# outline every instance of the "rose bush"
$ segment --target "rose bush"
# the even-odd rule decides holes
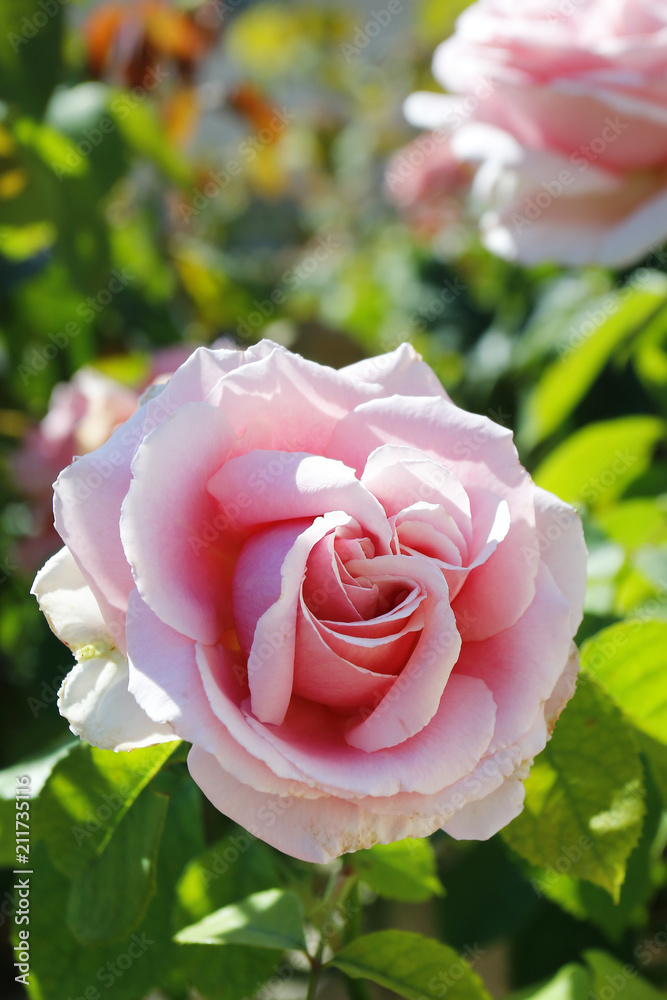
[[[617,267],[630,263],[667,237],[667,9],[651,0],[625,0],[611,5],[605,0],[554,3],[550,0],[477,0],[458,19],[455,34],[436,50],[432,72],[450,96],[422,92],[410,95],[405,112],[411,123],[435,130],[437,153],[415,165],[415,176],[428,179],[429,189],[460,180],[450,164],[451,157],[468,171],[473,204],[480,213],[484,243],[496,254],[528,264],[548,260],[570,265],[594,263]],[[410,186],[415,191],[426,182],[414,180]]]
[[[520,463],[509,430],[454,406],[429,367],[407,346],[338,371],[317,365],[266,341],[245,351],[200,349],[98,450],[79,459],[61,474],[55,488],[55,523],[66,546],[38,573],[33,589],[53,629],[73,649],[77,663],[62,685],[58,704],[74,732],[97,746],[124,750],[179,738],[193,743],[188,762],[194,779],[215,805],[253,833],[289,854],[312,861],[443,827],[454,837],[487,838],[522,810],[523,779],[574,687],[578,659],[572,640],[580,620],[585,586],[585,548],[577,512],[534,485]]]

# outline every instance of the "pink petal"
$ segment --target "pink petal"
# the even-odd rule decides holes
[[[343,854],[372,846],[377,843],[390,843],[408,836],[424,836],[433,831],[433,825],[399,816],[380,816],[346,800],[329,796],[315,800],[299,797],[286,781],[284,791],[270,793],[257,791],[234,778],[213,756],[193,746],[187,760],[192,777],[212,803],[251,833],[286,854],[311,863],[325,863]]]
[[[570,625],[570,608],[555,584],[547,568],[543,565],[538,572],[535,597],[529,608],[514,626],[481,642],[464,643],[455,672],[482,679],[491,691],[498,708],[496,730],[490,751],[494,751],[515,742],[529,728],[551,694],[567,663],[572,636]]]
[[[346,636],[337,633],[335,623],[328,626],[317,621],[306,607],[302,605],[297,621],[296,666],[303,685],[307,684],[308,690],[313,690],[314,678],[325,676],[325,663],[330,664],[337,658],[378,675],[394,675],[400,672],[418,638],[418,633],[423,626],[423,615],[411,613],[405,623],[400,618],[394,631],[386,636],[372,637],[361,635]],[[326,650],[325,660],[315,664],[316,651]],[[299,692],[306,697],[312,697],[303,690]],[[369,706],[370,700],[362,703]],[[306,644],[302,647],[302,638]]]
[[[134,586],[131,571],[121,543],[119,528],[120,509],[130,484],[130,463],[137,442],[141,437],[145,411],[144,406],[114,433],[107,442],[95,451],[79,458],[60,474],[54,486],[54,509],[56,529],[74,557],[88,585],[94,594],[116,644],[121,651],[125,650],[124,617],[128,596]]]
[[[397,701],[394,697],[397,685],[364,721],[349,728],[345,737],[349,744],[369,752],[397,745],[422,730],[435,714],[449,676],[461,650],[461,640],[449,602],[447,586],[439,570],[427,558],[411,556],[386,556],[367,561],[362,571],[370,579],[395,577],[396,581],[413,579],[418,582],[426,596],[423,610],[425,623],[418,642],[408,662],[401,673],[401,690],[404,696]]]
[[[402,444],[417,448],[446,466],[467,489],[478,486],[507,501],[512,524],[505,539],[482,565],[470,574],[458,599],[457,612],[466,618],[466,639],[482,639],[512,625],[528,607],[534,595],[534,569],[516,556],[527,546],[534,545],[535,519],[532,482],[520,463],[509,431],[486,418],[463,411],[445,399],[396,397],[390,401],[381,399],[361,405],[337,426],[326,453],[361,472],[369,455],[383,443]]]
[[[361,481],[381,502],[388,516],[393,516],[420,501],[441,506],[453,522],[453,541],[462,535],[466,545],[470,544],[472,537],[470,502],[465,489],[448,468],[440,462],[435,462],[415,449],[402,446],[384,445],[372,452],[366,463]]]
[[[505,780],[497,789],[478,801],[468,802],[448,820],[444,824],[443,829],[456,840],[488,840],[520,814],[523,808],[525,796],[525,789],[522,777],[514,776]]]
[[[292,694],[297,610],[299,606],[301,587],[309,554],[313,545],[338,525],[351,520],[343,513],[334,513],[318,518],[294,538],[293,521],[282,530],[264,532],[244,548],[234,578],[234,606],[241,622],[244,644],[248,642],[250,621],[266,601],[271,602],[256,621],[247,665],[253,712],[260,721],[277,725],[283,722]],[[261,604],[251,603],[250,590],[259,573],[267,572],[261,557],[266,550],[271,583],[258,588],[257,598],[261,597]],[[283,555],[288,544],[289,550]]]
[[[439,379],[409,343],[403,343],[392,352],[355,363],[341,369],[339,374],[355,384],[363,382],[381,386],[382,396],[404,395],[448,397]]]
[[[586,590],[586,570],[587,554],[581,520],[575,509],[541,488],[535,487],[536,534],[537,555],[548,567],[561,592],[570,605],[571,612],[570,623],[571,633],[573,637],[583,617],[583,607]]]
[[[381,701],[396,678],[390,674],[380,674],[356,665],[331,649],[305,615],[300,613],[297,626],[294,671],[294,694],[331,707],[350,710]]]
[[[181,739],[197,743],[210,752],[220,752],[219,732],[223,728],[210,707],[196,662],[194,642],[161,621],[141,598],[136,589],[130,595],[128,606],[127,635],[129,670],[129,690],[146,714],[157,723],[168,723]]]
[[[234,522],[242,529],[278,521],[317,516],[333,511],[343,511],[354,519],[388,551],[392,535],[382,507],[372,494],[357,480],[352,470],[340,463],[317,455],[256,450],[225,463],[209,482],[208,489],[223,507],[232,500],[239,508]],[[264,473],[271,477],[271,482],[265,482]]]
[[[229,656],[219,647],[197,647],[197,659],[209,700],[215,712],[236,741],[253,756],[265,762],[277,776],[309,784],[335,795],[367,796],[370,788],[374,796],[391,797],[403,791],[431,794],[453,783],[474,770],[492,738],[495,720],[495,703],[484,683],[474,678],[452,676],[434,717],[429,725],[417,735],[397,746],[370,754],[346,744],[343,731],[345,721],[329,709],[294,697],[284,724],[280,727],[266,726],[259,722],[240,701],[241,693],[232,673]]]
[[[195,641],[215,642],[223,628],[231,624],[231,555],[222,539],[223,529],[229,522],[226,515],[221,519],[218,505],[206,488],[207,481],[224,462],[234,437],[225,414],[205,403],[184,404],[141,442],[132,463],[133,480],[121,510],[121,537],[141,597],[164,622]]]

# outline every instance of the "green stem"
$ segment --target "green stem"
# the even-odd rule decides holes
[[[345,977],[345,984],[351,1000],[371,1000],[371,994],[367,982],[361,979],[353,979],[349,977]]]
[[[308,982],[308,987],[306,1000],[315,1000],[316,991],[320,973],[322,969],[322,961],[325,945],[325,940],[323,935],[320,940],[315,958],[309,956],[311,964],[311,969]]]
[[[348,894],[349,896],[349,917],[346,928],[346,941],[349,942],[360,936],[363,932],[362,923],[362,908],[359,889],[359,882],[356,877],[351,883]]]
[[[306,1000],[315,1000],[317,986],[320,970],[313,965],[309,976]]]

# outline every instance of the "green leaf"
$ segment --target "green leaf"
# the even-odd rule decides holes
[[[306,949],[303,934],[304,911],[301,902],[295,894],[286,890],[273,889],[253,894],[235,904],[229,905],[206,917],[201,921],[178,932],[174,939],[183,944],[243,945],[275,949]]]
[[[617,900],[625,877],[627,861],[640,836],[644,812],[643,770],[635,736],[620,710],[591,678],[580,678],[576,693],[564,712],[547,747],[535,763],[526,782],[526,802],[523,812],[502,832],[506,842],[519,854],[548,871],[565,871],[574,877],[587,879],[606,890]]]
[[[38,117],[42,113],[52,90],[60,78],[62,70],[62,52],[64,9],[62,3],[53,4],[47,15],[40,0],[2,0],[0,7],[0,92],[4,101],[17,103],[24,112]]]
[[[637,620],[614,625],[598,633],[582,646],[581,667],[591,673],[617,703],[630,721],[639,729],[654,739],[667,744],[667,672],[664,667],[667,648],[667,623],[656,621],[641,621]]]
[[[35,946],[31,953],[30,994],[33,1000],[58,1000],[96,995],[121,1000],[137,1000],[161,986],[169,996],[185,995],[186,974],[183,969],[182,952],[172,941],[170,905],[176,880],[188,858],[203,846],[198,806],[201,796],[183,767],[182,781],[171,797],[158,860],[157,890],[142,925],[119,942],[99,945],[82,945],[67,926],[66,913],[72,882],[54,867],[44,843],[35,844],[34,868],[36,873],[31,885],[30,940]],[[246,968],[244,961],[230,962],[219,961],[217,971],[233,1000],[253,994],[258,978],[256,968]],[[127,887],[124,879],[117,889],[121,894]],[[203,949],[193,948],[201,962]],[[223,1000],[211,993],[210,1000]],[[254,952],[255,964],[259,953]]]
[[[605,995],[601,991],[608,993],[611,988],[616,994],[622,991],[628,1000],[664,1000],[665,994],[654,987],[644,979],[640,977],[635,966],[630,964],[623,965],[607,953],[596,950],[587,950],[583,954],[593,974],[593,992],[595,996]]]
[[[667,747],[664,742],[655,740],[639,730],[637,734],[639,744],[648,761],[653,779],[655,782],[663,802],[663,806],[667,809]]]
[[[619,346],[636,334],[667,304],[667,278],[658,272],[641,272],[643,280],[639,286],[627,286],[588,304],[570,325],[572,336],[568,347],[557,361],[548,367],[528,398],[523,424],[522,438],[527,445],[532,446],[557,429],[580,401]]]
[[[611,940],[618,941],[628,927],[638,927],[647,921],[647,905],[658,886],[655,875],[656,863],[664,847],[665,835],[661,830],[662,803],[651,773],[646,775],[647,799],[647,810],[640,839],[629,857],[625,879],[621,888],[619,899],[616,904],[605,890],[587,881],[569,877],[566,873],[569,867],[564,865],[564,874],[555,871],[547,872],[536,869],[532,871],[531,885],[538,894],[543,894],[578,919],[590,921],[600,928]]]
[[[572,963],[562,967],[550,981],[542,985],[525,989],[517,993],[510,994],[507,1000],[588,1000],[592,984],[592,978],[590,973],[580,965]]]
[[[87,173],[89,169],[88,161],[78,153],[77,148],[71,140],[48,124],[38,123],[26,117],[16,121],[13,126],[14,137],[23,146],[33,149],[44,163],[60,178],[64,176],[79,177]]]
[[[433,1000],[446,994],[452,1000],[488,1000],[488,994],[481,980],[472,970],[466,959],[447,946],[418,934],[405,931],[389,930],[376,932],[356,939],[336,954],[329,964],[339,969],[352,978],[368,979],[411,1000]],[[476,945],[466,950],[475,962],[485,952]]]
[[[349,857],[349,865],[360,873],[361,879],[382,897],[407,902],[423,902],[435,895],[444,895],[444,890],[437,875],[435,857],[431,843],[422,839],[407,839],[393,844],[377,845],[370,849],[357,852]]]
[[[667,514],[663,500],[654,497],[642,498],[629,499],[618,503],[598,515],[597,520],[607,535],[627,548],[633,549],[646,544],[657,545],[667,540]]]
[[[71,740],[55,749],[51,748],[14,764],[0,772],[0,867],[14,867],[15,851],[15,835],[16,811],[15,800],[18,777],[29,777],[30,803],[27,811],[35,810],[35,801],[56,764],[70,753],[78,744],[79,740]]]
[[[181,927],[202,919],[211,913],[252,894],[277,887],[283,880],[274,852],[266,845],[239,828],[237,834],[231,834],[217,842],[205,852],[189,862],[178,883],[177,894]]]
[[[137,750],[117,753],[92,747],[82,743],[65,759],[57,764],[40,796],[37,829],[45,840],[54,863],[65,874],[70,876],[83,872],[89,861],[103,852],[117,827],[134,801],[179,745],[175,742]]]
[[[107,848],[101,856],[94,859],[72,884],[67,907],[67,923],[77,939],[84,944],[97,944],[124,938],[140,925],[156,888],[155,871],[158,851],[168,805],[168,797],[146,787],[117,828]]]
[[[110,111],[125,142],[134,152],[149,159],[162,171],[166,178],[184,187],[193,182],[192,172],[188,163],[170,143],[153,108],[149,106],[145,100],[147,93],[142,97],[135,97],[133,93],[127,93],[118,91],[110,100]]]
[[[38,754],[32,755],[0,771],[0,799],[15,801],[16,781],[19,776],[28,776],[31,797],[36,799],[57,763],[68,756],[79,744],[79,739],[73,739],[55,748],[49,748]]]
[[[655,445],[665,436],[666,425],[661,419],[647,416],[633,416],[591,424],[575,432],[552,452],[540,465],[534,474],[537,484],[573,504],[585,504],[591,507],[602,506],[621,495],[633,481],[643,474],[649,466]]]

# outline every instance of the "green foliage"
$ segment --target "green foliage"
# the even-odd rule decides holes
[[[408,839],[387,845],[377,845],[370,849],[358,852],[350,857],[350,866],[358,871],[363,882],[380,895],[386,898],[415,903],[425,901],[436,895],[442,895],[444,890],[437,874],[436,861],[432,845],[426,840]]]
[[[515,996],[515,1000],[572,1000],[585,1000],[589,996],[601,997],[607,995],[613,996],[621,992],[631,1000],[657,1000],[665,995],[651,986],[649,982],[639,976],[637,968],[633,964],[619,962],[606,952],[591,949],[585,951],[583,956],[588,964],[588,968],[581,965],[569,965],[560,970],[558,974],[546,984],[536,989],[526,990]]]
[[[218,910],[197,923],[179,931],[175,939],[182,944],[199,944],[244,945],[282,950],[287,949],[305,949],[303,930],[304,911],[298,898],[292,891],[273,889],[253,894],[238,902]]]
[[[122,753],[100,750],[82,743],[79,747],[56,767],[40,799],[37,815],[40,829],[55,865],[68,875],[83,871],[86,864],[104,851],[117,827],[140,793],[157,773],[178,745],[173,743]]]
[[[351,977],[368,979],[410,1000],[419,1000],[423,997],[433,1000],[446,994],[456,1000],[488,1000],[488,995],[481,980],[465,960],[452,949],[434,940],[407,931],[380,931],[356,939],[337,953],[331,964]]]
[[[526,431],[523,435],[526,445],[534,445],[559,428],[600,374],[604,366],[626,341],[634,337],[656,317],[667,306],[667,278],[658,272],[641,272],[641,280],[608,294],[601,299],[586,302],[579,314],[570,318],[570,341],[561,347],[560,358],[549,366],[528,397],[522,425],[530,430],[530,441]]]
[[[256,840],[239,828],[238,833],[228,835],[215,843],[202,854],[190,860],[177,886],[179,922],[182,926],[200,920],[207,915],[247,896],[273,888],[283,882],[283,875],[275,854],[262,842]]]
[[[139,926],[156,888],[156,872],[157,856],[168,805],[167,797],[146,787],[122,820],[101,856],[92,860],[86,869],[73,880],[67,905],[67,923],[75,936],[82,944],[96,944],[125,938]],[[124,888],[122,893],[117,890],[122,883]]]
[[[606,890],[618,901],[629,856],[640,836],[644,814],[643,772],[637,743],[632,730],[615,704],[592,680],[586,679],[578,688],[557,726],[551,741],[536,762],[526,783],[526,804],[523,812],[502,833],[512,848],[532,863],[590,881]]]
[[[665,658],[667,651],[667,623],[636,620],[618,624],[602,631],[584,645],[581,659],[582,667],[592,675],[616,701],[629,720],[639,729],[654,739],[667,744],[667,675]]]
[[[655,446],[665,435],[666,425],[657,418],[636,416],[594,424],[580,430],[572,435],[543,461],[535,472],[535,480],[541,487],[555,493],[568,502],[575,504],[585,504],[591,507],[604,506],[623,494],[630,484],[640,477],[648,468]]]

